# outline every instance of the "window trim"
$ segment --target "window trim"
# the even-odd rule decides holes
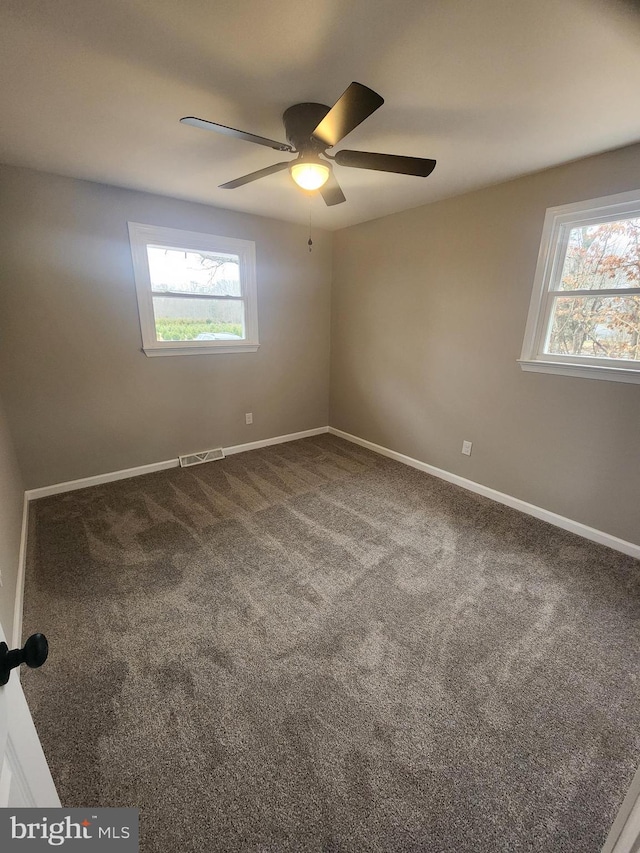
[[[255,352],[259,349],[255,245],[254,241],[128,221],[129,238],[131,249],[142,340],[142,350],[148,357],[180,355],[226,354],[244,352]],[[147,245],[157,245],[184,250],[223,252],[234,254],[239,256],[241,297],[228,297],[236,300],[241,299],[245,307],[245,338],[238,341],[158,341],[156,335],[155,318],[147,252]]]
[[[546,211],[521,356],[518,362],[523,371],[544,373],[640,384],[640,362],[627,359],[605,359],[588,356],[549,354],[542,352],[548,330],[551,304],[558,290],[550,290],[551,283],[556,282],[564,260],[571,228],[634,217],[640,217],[640,189],[632,191],[550,208]],[[617,295],[630,295],[640,292],[640,288],[617,288]],[[567,290],[567,295],[574,293]]]

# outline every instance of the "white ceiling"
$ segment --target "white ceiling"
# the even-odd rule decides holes
[[[580,157],[640,140],[640,13],[630,0],[343,0],[59,0],[3,0],[0,9],[0,161],[299,222],[312,218],[315,225],[336,229]],[[316,193],[310,200],[293,184],[287,170],[235,190],[218,190],[219,184],[287,158],[273,150],[178,124],[181,116],[194,115],[285,142],[280,116],[287,107],[302,100],[333,104],[353,79],[369,86],[385,97],[385,103],[338,147],[435,158],[439,162],[433,175],[426,179],[335,167],[348,202],[328,209]]]

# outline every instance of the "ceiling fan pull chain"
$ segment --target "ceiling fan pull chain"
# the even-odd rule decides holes
[[[313,252],[312,251],[313,243],[311,236],[311,197],[308,198],[309,212],[309,237],[308,241],[309,253]]]

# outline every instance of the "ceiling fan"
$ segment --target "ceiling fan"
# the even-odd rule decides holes
[[[302,103],[291,106],[283,113],[283,121],[288,144],[191,116],[179,119],[184,124],[217,132],[282,151],[298,154],[294,160],[280,162],[220,185],[224,189],[233,189],[288,168],[294,181],[302,188],[308,190],[319,190],[326,204],[330,206],[347,201],[333,172],[332,161],[341,166],[382,171],[414,176],[426,177],[435,169],[436,161],[432,159],[350,150],[338,150],[333,157],[326,150],[333,147],[384,103],[384,99],[373,90],[357,82],[352,82],[332,107],[316,103]]]

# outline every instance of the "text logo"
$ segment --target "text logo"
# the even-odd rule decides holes
[[[122,808],[105,809],[42,809],[32,808],[16,809],[0,809],[0,850],[5,851],[41,851],[55,848],[73,851],[109,851],[121,853],[138,853],[138,810]]]

